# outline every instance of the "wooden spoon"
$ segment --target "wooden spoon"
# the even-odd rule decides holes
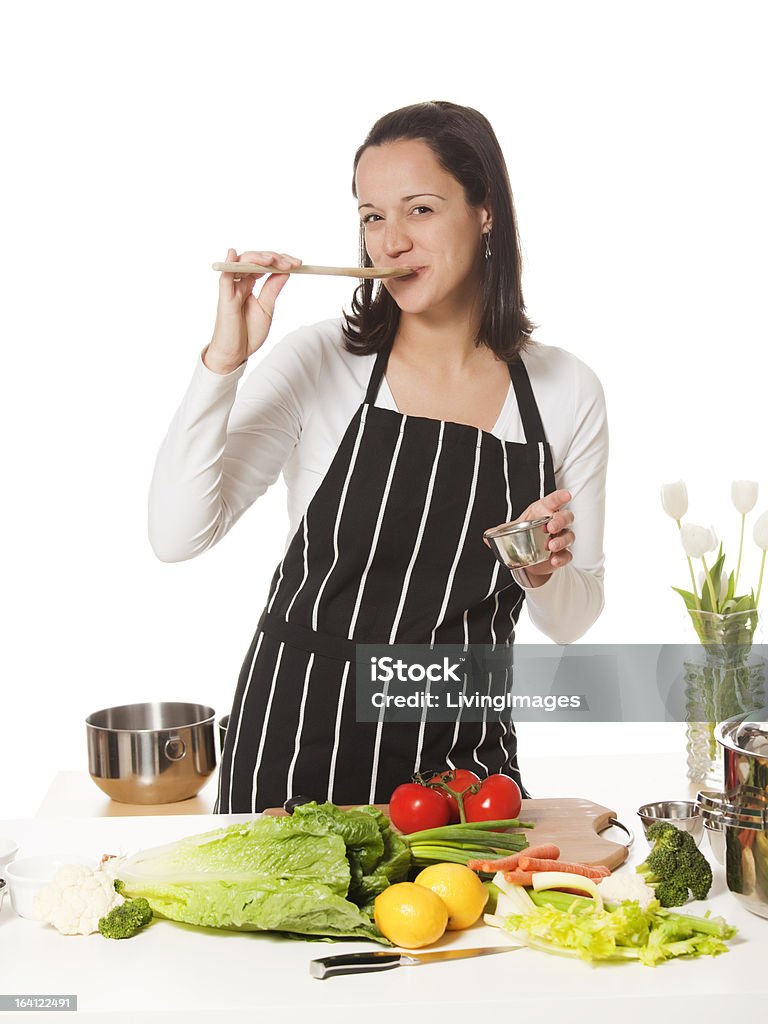
[[[240,274],[244,276],[251,274],[302,274],[351,277],[361,279],[383,279],[407,276],[412,273],[412,269],[405,267],[341,267],[310,265],[302,265],[285,270],[272,266],[263,266],[251,263],[241,262],[216,262],[211,265],[215,271]]]

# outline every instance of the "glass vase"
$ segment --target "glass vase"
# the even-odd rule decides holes
[[[756,610],[726,614],[690,610],[690,615],[701,644],[701,655],[684,663],[686,704],[687,774],[693,782],[719,791],[723,789],[723,756],[715,737],[715,725],[729,718],[764,706],[766,677],[764,660],[754,655],[752,646],[758,623]]]

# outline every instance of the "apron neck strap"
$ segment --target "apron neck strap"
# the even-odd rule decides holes
[[[545,433],[528,374],[521,358],[518,356],[515,362],[509,365],[509,371],[515,392],[524,432],[527,443],[547,442]]]
[[[378,353],[372,370],[367,389],[365,399],[365,403],[369,405],[374,405],[381,383],[385,373],[391,347],[391,343],[382,348]]]

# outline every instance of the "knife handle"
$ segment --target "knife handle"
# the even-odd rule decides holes
[[[382,951],[368,953],[342,954],[310,961],[310,976],[321,980],[336,975],[362,973],[391,969],[401,965],[403,957],[401,953],[389,953]]]

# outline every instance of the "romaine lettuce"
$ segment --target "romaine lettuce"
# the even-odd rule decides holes
[[[405,879],[410,861],[409,849],[389,828],[386,818],[372,807],[344,813],[331,804],[312,804],[301,806],[289,817],[266,817],[226,827],[108,862],[111,875],[122,880],[126,897],[145,897],[156,915],[189,924],[227,929],[272,930],[310,936],[355,937],[385,942],[367,913],[376,894],[389,884]]]

